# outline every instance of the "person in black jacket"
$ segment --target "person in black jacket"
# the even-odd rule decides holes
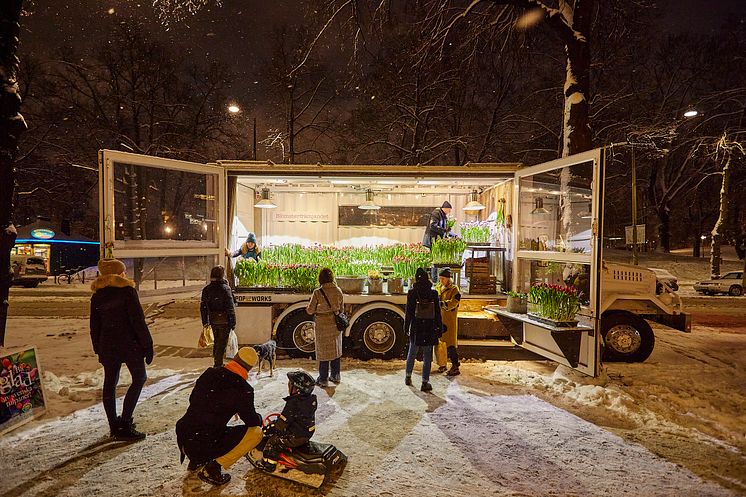
[[[263,449],[263,459],[257,462],[258,467],[268,472],[275,472],[277,461],[283,449],[303,446],[310,440],[315,430],[315,414],[317,407],[317,399],[313,392],[315,381],[309,374],[301,370],[288,373],[288,388],[289,396],[284,398],[286,404],[278,419],[270,425],[266,434],[267,440]]]
[[[189,399],[189,406],[185,414],[176,424],[177,441],[183,460],[185,456],[189,458],[189,471],[199,470],[198,477],[204,481],[216,485],[222,485],[230,481],[230,475],[221,473],[221,468],[230,468],[240,457],[244,456],[260,443],[263,437],[261,427],[263,418],[255,410],[253,389],[247,381],[249,372],[258,361],[257,352],[251,347],[242,347],[233,359],[223,367],[209,368],[197,380]],[[234,415],[238,415],[244,424],[227,426]]]
[[[406,363],[406,370],[405,385],[412,385],[412,375],[415,359],[420,348],[423,356],[423,363],[421,391],[428,392],[432,390],[429,380],[430,371],[432,360],[433,346],[437,344],[442,332],[442,321],[438,293],[432,289],[432,285],[427,273],[424,269],[418,267],[415,277],[415,285],[408,291],[404,328],[405,332],[409,337],[409,345]]]
[[[440,208],[435,208],[431,214],[423,236],[422,245],[430,249],[434,241],[439,238],[444,238],[452,235],[448,226],[448,215],[452,209],[451,204],[446,200]],[[432,281],[436,281],[438,277],[437,268],[433,265],[431,272]]]
[[[125,264],[115,259],[103,259],[98,262],[99,277],[91,284],[92,292],[90,314],[90,331],[93,348],[104,368],[103,405],[108,419],[111,435],[120,440],[139,440],[145,438],[145,434],[134,429],[133,414],[142,389],[147,379],[145,363],[151,364],[153,357],[153,343],[137,293],[134,282],[125,277]],[[121,418],[116,415],[116,390],[122,363],[126,364],[132,378],[132,382],[125,396]]]
[[[223,365],[223,359],[230,332],[236,325],[235,300],[232,291],[224,277],[226,272],[223,266],[212,267],[210,278],[211,282],[202,291],[200,310],[203,327],[209,324],[212,328],[214,339],[213,350],[214,366],[219,367]]]

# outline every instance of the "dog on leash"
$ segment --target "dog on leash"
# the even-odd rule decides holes
[[[277,348],[276,341],[272,340],[270,340],[260,345],[254,345],[253,348],[257,351],[259,365],[257,375],[258,377],[261,373],[263,364],[266,361],[269,365],[270,377],[272,377],[276,359],[276,354]]]

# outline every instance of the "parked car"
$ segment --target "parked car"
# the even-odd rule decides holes
[[[660,294],[663,293],[663,284],[667,285],[672,291],[677,291],[679,288],[677,278],[668,271],[668,270],[656,268],[647,268],[654,272],[656,276],[656,294]]]
[[[721,293],[733,296],[739,296],[743,295],[743,271],[731,271],[720,277],[698,282],[693,286],[694,290],[705,295],[712,295]]]
[[[19,255],[13,255],[11,258],[11,268],[13,275],[12,285],[22,285],[29,288],[34,287],[47,280],[47,275],[46,262],[44,258],[35,256]]]

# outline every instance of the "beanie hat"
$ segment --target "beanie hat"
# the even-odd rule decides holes
[[[254,367],[258,361],[258,356],[256,350],[252,347],[241,347],[236,354],[232,359],[242,367],[248,371]]]
[[[451,278],[451,269],[448,267],[446,267],[439,272],[439,276],[445,277],[447,278]]]
[[[248,242],[255,243],[255,245],[257,241],[255,233],[251,232],[249,232],[246,240]]]
[[[444,201],[441,207],[441,209],[450,208],[452,208],[452,206],[448,201]]]
[[[125,272],[126,270],[125,264],[119,260],[115,259],[100,259],[98,262],[98,270],[101,275],[118,275]]]

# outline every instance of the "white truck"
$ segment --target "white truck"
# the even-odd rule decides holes
[[[428,214],[446,199],[452,204],[457,227],[472,220],[498,219],[490,247],[471,247],[469,256],[490,260],[490,273],[498,282],[496,294],[475,293],[468,274],[460,274],[463,298],[459,316],[459,336],[487,340],[511,339],[515,344],[591,375],[598,374],[602,353],[608,359],[631,361],[646,360],[655,343],[647,318],[688,332],[688,320],[675,293],[656,294],[654,273],[641,267],[604,263],[602,253],[605,149],[599,149],[528,168],[515,164],[469,164],[462,166],[279,165],[253,161],[222,161],[200,164],[106,150],[100,152],[101,254],[142,261],[181,259],[181,264],[230,264],[224,253],[238,248],[249,231],[256,233],[261,247],[288,243],[359,246],[420,242]],[[291,355],[311,355],[314,348],[314,325],[304,310],[310,295],[279,288],[246,288],[236,287],[238,322],[237,332],[240,343],[260,343],[272,337]],[[403,327],[405,295],[385,292],[381,294],[360,293],[346,296],[345,305],[351,323],[346,331],[345,350],[362,358],[394,358],[403,355],[406,343]],[[562,329],[504,313],[505,290],[525,291],[537,282],[560,283],[572,280],[584,288],[578,328]],[[127,204],[139,183],[141,205]],[[480,210],[463,209],[468,205],[485,207]]]

